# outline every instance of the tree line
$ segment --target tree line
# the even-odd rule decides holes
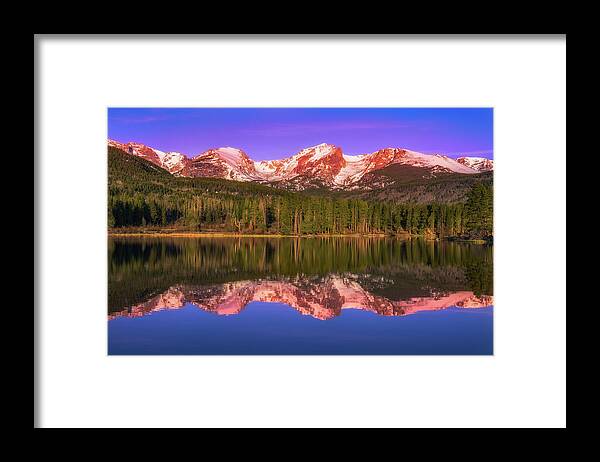
[[[399,204],[387,202],[370,202],[362,200],[296,196],[246,197],[211,197],[207,195],[194,195],[188,198],[174,198],[151,195],[147,198],[139,194],[134,196],[118,195],[109,198],[109,227],[142,226],[175,226],[188,229],[223,231],[242,233],[267,233],[291,235],[308,234],[351,234],[386,233],[435,234],[439,236],[461,236],[486,237],[492,235],[492,220],[491,193],[488,187],[475,185],[466,204]]]

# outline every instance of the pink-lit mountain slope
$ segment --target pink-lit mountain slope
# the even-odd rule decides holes
[[[396,174],[410,173],[411,177],[428,179],[450,174],[470,175],[493,170],[493,160],[474,157],[462,157],[454,159],[441,155],[425,154],[410,150],[397,148],[385,148],[371,153],[351,156],[344,154],[341,147],[325,143],[304,149],[293,155],[277,160],[254,161],[242,150],[231,147],[226,147],[211,149],[191,157],[178,152],[166,152],[138,143],[131,142],[123,143],[108,139],[108,145],[135,156],[141,157],[177,176],[218,178],[239,181],[263,183],[292,190],[302,190],[314,187],[324,187],[335,190],[372,189],[377,180],[377,173],[394,166]]]

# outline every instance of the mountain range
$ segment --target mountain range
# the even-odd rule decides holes
[[[210,149],[194,156],[178,152],[165,152],[140,143],[132,142],[123,143],[108,139],[108,145],[124,152],[144,159],[179,177],[190,177],[217,178],[245,182],[253,182],[295,191],[317,188],[352,191],[371,190],[385,187],[390,178],[399,179],[431,179],[456,175],[475,175],[494,170],[493,160],[479,157],[461,157],[454,159],[444,155],[423,153],[401,148],[386,148],[370,153],[358,155],[345,155],[341,147],[325,143],[303,149],[296,154],[277,160],[255,161],[241,149],[230,147]]]

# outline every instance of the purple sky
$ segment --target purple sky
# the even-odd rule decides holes
[[[322,143],[339,145],[345,154],[353,155],[368,153],[387,147],[405,148],[421,152],[445,154],[451,157],[470,156],[493,158],[493,108],[487,108],[112,108],[108,108],[108,137],[121,142],[136,141],[164,151],[179,151],[191,157],[211,148],[229,146],[243,149],[253,160],[276,159],[290,156],[304,148]]]

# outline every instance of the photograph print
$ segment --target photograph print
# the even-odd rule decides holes
[[[112,107],[107,110],[108,216],[108,355],[493,355],[493,108],[132,108]]]

